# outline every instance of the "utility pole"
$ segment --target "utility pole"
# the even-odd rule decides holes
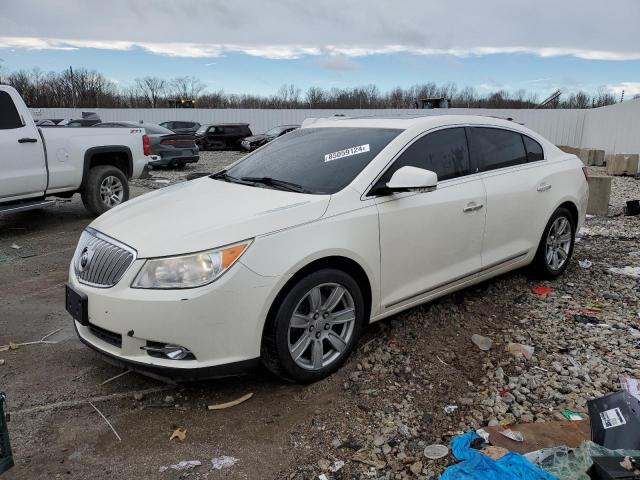
[[[622,90],[621,95],[620,103],[621,102],[622,104],[624,97],[624,92],[625,94],[624,90]]]
[[[72,108],[75,109],[76,107],[75,86],[74,76],[72,67],[70,65],[69,70],[70,74],[71,90],[72,104]]]

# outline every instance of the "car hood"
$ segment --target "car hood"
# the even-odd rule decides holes
[[[251,143],[263,140],[267,137],[263,134],[257,134],[259,135],[254,135],[244,138],[243,140]]]
[[[103,214],[92,223],[91,227],[136,249],[140,258],[164,256],[188,253],[211,249],[316,220],[324,214],[330,200],[330,195],[312,195],[230,183],[206,177],[160,189],[131,200]]]

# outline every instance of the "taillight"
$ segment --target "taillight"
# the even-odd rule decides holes
[[[142,138],[143,146],[143,152],[145,156],[151,155],[151,149],[150,140],[149,136],[145,134]]]
[[[586,181],[588,181],[589,176],[588,173],[588,168],[587,166],[583,166],[582,169],[582,171],[584,175]]]

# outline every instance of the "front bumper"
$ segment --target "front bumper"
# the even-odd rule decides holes
[[[111,288],[96,288],[79,283],[71,267],[69,274],[69,283],[74,289],[87,295],[89,326],[74,321],[74,326],[81,341],[97,352],[108,361],[152,376],[184,380],[235,375],[258,364],[263,325],[269,307],[275,296],[274,292],[278,277],[262,277],[238,262],[216,281],[204,287],[181,290],[155,290],[133,289],[129,287],[144,262],[140,258],[132,264],[119,282]],[[179,360],[154,356],[142,348],[148,346],[149,342],[176,345],[187,348],[195,358]]]

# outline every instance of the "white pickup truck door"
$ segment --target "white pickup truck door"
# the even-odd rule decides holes
[[[376,184],[385,184],[396,169],[408,165],[435,171],[440,176],[436,191],[419,193],[400,193],[377,197],[380,227],[381,273],[381,297],[383,309],[389,310],[429,297],[456,284],[477,273],[481,268],[481,256],[486,210],[484,206],[486,196],[484,186],[470,161],[464,126],[435,131],[417,140],[406,149]]]
[[[4,200],[28,198],[44,195],[47,182],[47,175],[43,144],[36,127],[26,107],[20,98],[12,92],[0,89],[0,199]]]

